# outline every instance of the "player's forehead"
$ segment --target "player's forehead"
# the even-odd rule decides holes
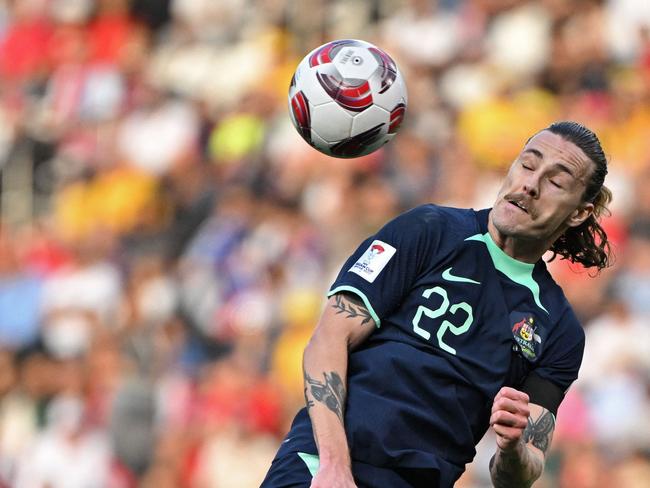
[[[543,130],[532,137],[526,144],[522,150],[521,155],[533,158],[541,159],[550,164],[559,164],[570,169],[574,177],[585,182],[592,168],[593,164],[583,150],[574,143],[557,134],[547,130]]]

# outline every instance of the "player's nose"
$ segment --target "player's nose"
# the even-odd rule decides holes
[[[531,175],[524,176],[521,182],[521,186],[522,192],[532,198],[537,198],[539,195],[539,178],[534,174],[529,174]]]
[[[536,186],[530,185],[526,185],[526,183],[523,187],[523,192],[530,196],[532,198],[536,198],[538,195],[538,191]]]

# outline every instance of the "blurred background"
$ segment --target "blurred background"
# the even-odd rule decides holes
[[[603,221],[616,251],[616,265],[596,278],[557,259],[550,266],[586,328],[587,344],[581,375],[562,405],[544,477],[536,487],[650,487],[650,3],[646,0],[373,0],[0,0],[0,487],[126,487],[248,488],[258,486],[296,410],[303,404],[300,358],[337,270],[359,242],[399,212],[425,202],[479,208],[490,206],[501,176],[529,136],[555,119],[576,119],[598,132],[611,163],[607,184],[615,193],[611,216]],[[357,160],[336,160],[321,155],[304,143],[289,121],[286,96],[293,69],[308,51],[329,40],[352,37],[373,42],[391,54],[406,77],[410,104],[399,135],[379,152]],[[488,433],[458,487],[489,487],[488,463],[495,442]]]

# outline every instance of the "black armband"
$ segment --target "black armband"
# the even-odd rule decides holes
[[[527,376],[523,383],[521,390],[529,395],[529,402],[539,405],[548,410],[555,416],[560,405],[564,397],[564,391],[554,383],[541,377],[533,372]]]

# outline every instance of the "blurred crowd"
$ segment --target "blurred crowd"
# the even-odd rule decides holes
[[[479,208],[490,207],[500,178],[529,135],[556,119],[575,119],[596,130],[610,159],[611,215],[604,220],[616,257],[614,266],[597,276],[557,259],[550,266],[585,326],[587,345],[581,375],[561,406],[554,440],[540,488],[650,487],[650,73],[650,2],[641,0],[0,0],[0,487],[132,487],[245,488],[258,486],[295,412],[303,402],[300,358],[337,270],[359,242],[399,212],[425,202]],[[380,151],[356,160],[334,160],[306,145],[289,122],[286,97],[289,81],[298,61],[317,45],[337,38],[361,38],[389,51],[406,78],[410,103],[399,135]],[[458,487],[489,487],[487,464],[495,443],[488,433]]]

